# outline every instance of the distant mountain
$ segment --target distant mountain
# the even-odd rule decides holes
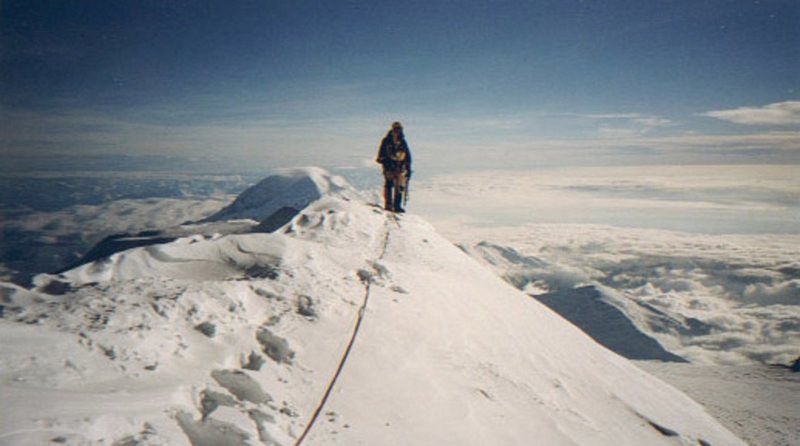
[[[0,438],[4,444],[59,444],[326,445],[330,444],[497,445],[745,445],[691,399],[603,347],[543,305],[511,287],[438,234],[424,221],[410,214],[398,217],[366,202],[345,183],[316,168],[266,179],[262,184],[287,185],[275,198],[266,190],[244,192],[250,196],[195,227],[243,218],[261,222],[290,206],[299,212],[272,232],[182,235],[171,242],[120,251],[57,275],[38,275],[31,290],[7,283],[1,286]]]

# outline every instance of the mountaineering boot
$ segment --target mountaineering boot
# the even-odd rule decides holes
[[[385,201],[384,209],[388,211],[393,211],[394,209],[392,205],[392,186],[389,182],[385,185],[384,192],[384,203]]]
[[[394,202],[394,211],[398,213],[404,213],[405,211],[401,206],[403,194],[403,188],[397,187],[395,191]]]

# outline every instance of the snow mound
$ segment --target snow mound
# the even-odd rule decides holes
[[[282,204],[321,193],[277,232],[182,238],[167,244],[132,249],[55,276],[39,276],[36,289],[0,286],[4,315],[0,322],[0,444],[236,444],[305,445],[353,444],[476,445],[744,445],[691,399],[601,346],[541,304],[513,288],[435,232],[427,222],[410,215],[399,217],[334,190],[343,186],[327,181],[297,188]],[[320,170],[306,170],[298,180],[331,178]]]
[[[345,179],[339,176],[333,175],[322,169],[313,167],[280,170],[241,193],[233,203],[201,221],[206,222],[245,219],[263,221],[282,208],[290,208],[298,211],[304,208],[310,203],[328,194],[342,193],[346,191],[352,193],[353,189]]]

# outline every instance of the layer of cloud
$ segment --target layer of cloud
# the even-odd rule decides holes
[[[800,214],[800,182],[796,166],[668,166],[561,169],[441,175],[417,185],[409,208],[426,216],[450,240],[471,247],[484,241],[495,251],[481,253],[489,265],[512,284],[532,294],[593,285],[632,319],[639,329],[657,339],[665,348],[696,363],[739,364],[751,362],[786,363],[800,355],[800,275],[797,248],[800,244],[797,219]]]
[[[519,227],[482,229],[466,226],[448,236],[475,246],[471,251],[516,286],[533,294],[591,285],[599,288],[607,300],[622,310],[641,331],[655,338],[670,351],[695,362],[717,364],[738,364],[757,362],[788,364],[800,354],[800,268],[794,247],[800,246],[800,236],[716,236],[589,225],[527,225]],[[490,240],[494,243],[476,245],[476,240]]]
[[[800,101],[786,101],[759,107],[740,107],[735,109],[710,111],[701,115],[739,124],[752,125],[773,125],[777,126],[796,125],[800,125]]]
[[[597,123],[597,131],[600,137],[616,139],[638,137],[643,136],[658,128],[668,127],[674,125],[673,121],[662,117],[637,113],[621,113],[617,114],[571,114],[568,116],[596,121]]]
[[[480,168],[533,167],[544,165],[625,165],[691,163],[800,163],[800,131],[787,130],[733,134],[712,134],[662,116],[640,113],[561,113],[531,112],[496,114],[472,110],[443,114],[406,108],[392,112],[378,111],[354,88],[343,87],[313,94],[295,91],[296,97],[287,94],[257,100],[250,98],[195,97],[178,104],[156,104],[125,109],[111,108],[40,110],[0,110],[1,149],[5,155],[63,155],[67,156],[128,155],[159,155],[215,158],[218,164],[240,168],[252,166],[285,167],[300,165],[338,166],[359,164],[366,156],[371,158],[389,123],[399,119],[406,124],[409,140],[421,170],[460,170]]]
[[[796,198],[800,193],[800,181],[795,166],[746,166],[672,166],[542,169],[534,171],[499,171],[441,175],[416,183],[411,202],[417,212],[421,212],[434,221],[458,221],[478,225],[502,225],[532,223],[589,223],[658,228],[711,233],[716,232],[798,232],[797,217],[800,205]]]

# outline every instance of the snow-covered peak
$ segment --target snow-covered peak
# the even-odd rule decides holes
[[[354,193],[353,189],[344,178],[331,174],[325,170],[317,167],[305,167],[279,170],[243,192],[228,206],[202,221],[207,222],[243,219],[261,221],[269,217],[283,207],[301,210],[311,202],[329,194]]]
[[[115,444],[238,445],[252,444],[309,445],[352,444],[477,445],[744,445],[689,398],[601,346],[541,304],[513,288],[453,245],[417,216],[388,214],[376,205],[334,193],[321,194],[317,174],[293,177],[313,183],[320,194],[278,231],[213,237],[184,237],[170,243],[132,249],[77,268],[35,290],[2,289],[6,318],[0,320],[3,365],[0,369],[0,438],[10,444]],[[328,181],[328,192],[345,186]]]

